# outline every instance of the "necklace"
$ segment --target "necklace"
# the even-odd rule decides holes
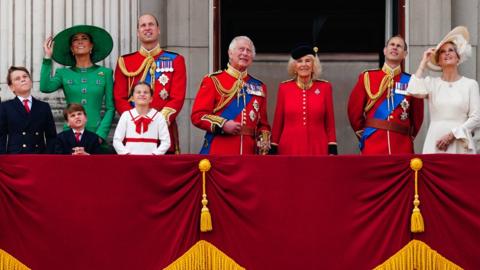
[[[461,78],[461,76],[457,76],[456,78],[448,80],[443,78],[442,76],[441,78],[444,82],[448,84],[449,88],[452,88],[454,83],[460,80]]]

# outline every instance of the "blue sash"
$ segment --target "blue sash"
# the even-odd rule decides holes
[[[232,120],[236,118],[242,111],[251,100],[253,95],[247,93],[246,89],[247,85],[245,85],[241,90],[244,95],[245,93],[245,104],[243,98],[241,98],[237,101],[232,101],[226,106],[224,110],[219,116],[220,116],[228,120]],[[212,132],[207,132],[204,138],[204,143],[200,151],[200,154],[209,154],[210,150],[211,144],[215,136]],[[261,82],[251,77],[247,82],[247,84],[255,84],[261,86]]]
[[[398,106],[403,100],[405,96],[403,95],[398,94],[394,94],[393,99],[393,106],[394,107],[389,110],[388,109],[388,99],[385,99],[380,105],[377,109],[374,114],[374,118],[384,120],[386,120],[393,110],[398,107]],[[365,140],[375,132],[378,130],[375,128],[370,127],[366,127],[360,140],[359,144],[360,150],[363,150]],[[411,75],[410,74],[402,73],[401,77],[399,82],[403,84],[408,84]]]
[[[160,63],[168,63],[173,69],[173,62],[177,55],[177,54],[172,53],[165,51],[163,53],[158,56],[155,60],[157,67],[155,71],[155,80],[159,80],[157,79],[164,73],[161,71],[159,71]],[[152,78],[150,72],[147,72],[144,82],[150,84],[151,84]],[[136,106],[135,105],[133,101],[130,102],[132,108]]]

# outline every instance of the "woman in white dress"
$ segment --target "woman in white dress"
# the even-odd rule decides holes
[[[475,143],[472,137],[472,131],[480,126],[480,96],[478,83],[474,80],[465,77],[459,74],[458,65],[467,59],[471,51],[468,30],[462,26],[454,28],[435,48],[430,48],[426,50],[415,74],[411,78],[406,92],[416,97],[426,98],[428,102],[430,115],[430,124],[424,144],[423,153],[453,153],[476,154]],[[440,77],[423,77],[425,67],[442,72]]]

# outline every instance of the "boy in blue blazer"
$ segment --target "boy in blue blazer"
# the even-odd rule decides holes
[[[55,154],[61,154],[82,155],[97,154],[100,152],[100,139],[96,134],[85,129],[87,121],[87,116],[83,106],[75,103],[70,103],[64,111],[63,115],[67,123],[70,128],[58,134],[55,146]]]
[[[56,129],[51,109],[48,103],[36,99],[31,96],[32,82],[30,72],[24,67],[19,67],[11,66],[8,71],[7,80],[8,86],[17,97],[10,100],[0,103],[0,154],[40,154],[52,152],[56,136]]]

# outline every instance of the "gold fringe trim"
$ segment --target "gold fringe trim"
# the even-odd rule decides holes
[[[208,203],[206,191],[206,172],[210,170],[211,166],[210,160],[206,159],[202,159],[199,163],[199,169],[202,173],[202,200],[201,202],[203,206],[201,210],[200,225],[200,231],[203,232],[208,232],[213,230],[210,211],[209,210],[207,206]]]
[[[463,268],[455,264],[438,253],[423,242],[418,240],[411,240],[408,244],[382,264],[373,269],[376,270],[435,270],[439,269],[444,270],[459,270]]]
[[[412,210],[411,221],[411,229],[410,229],[412,233],[419,233],[424,232],[425,228],[424,227],[424,223],[423,218],[421,214],[419,206],[420,204],[418,192],[418,171],[423,167],[423,163],[421,159],[419,158],[412,158],[410,164],[411,169],[415,171],[415,177],[414,179],[415,187],[414,202],[413,200],[414,209]]]
[[[224,253],[210,243],[204,240],[200,240],[185,253],[171,264],[163,270],[244,270],[244,268],[238,264]]]
[[[30,270],[30,269],[15,258],[13,256],[1,249],[0,250],[0,270]]]

